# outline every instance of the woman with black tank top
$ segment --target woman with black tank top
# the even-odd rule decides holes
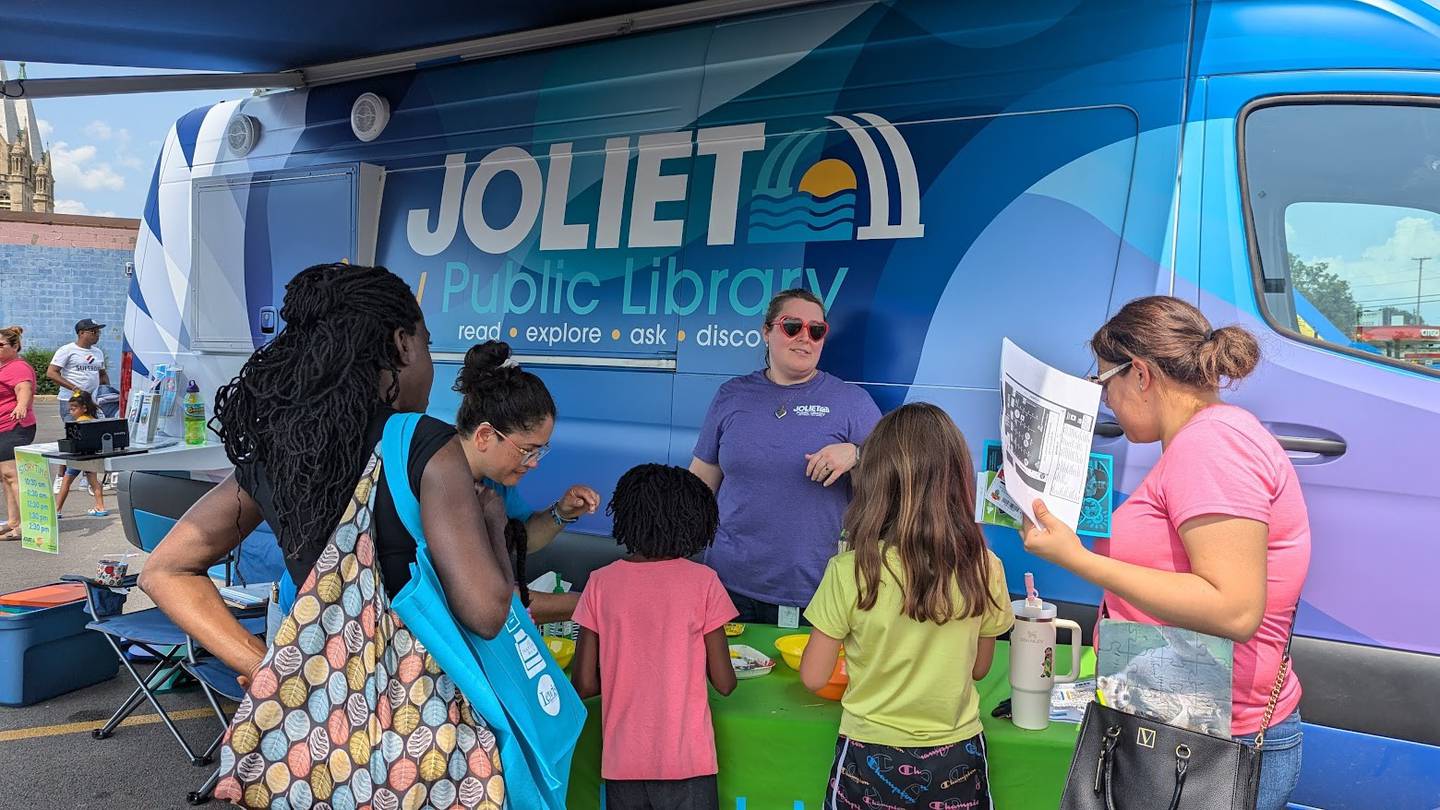
[[[309,593],[316,585],[306,581],[340,540],[341,532],[356,525],[356,504],[373,488],[360,563],[376,570],[384,593],[392,597],[409,581],[409,562],[415,560],[415,541],[400,522],[384,475],[375,472],[377,447],[391,414],[425,411],[434,374],[423,315],[409,286],[386,269],[334,264],[306,268],[286,286],[282,332],[248,359],[237,377],[218,392],[213,423],[236,470],[191,507],[155,550],[140,577],[140,586],[175,623],[242,676],[242,685],[265,663],[266,645],[231,616],[206,571],[230,552],[264,519],[275,532],[291,579]],[[498,635],[506,618],[514,585],[504,539],[505,519],[501,499],[474,485],[463,446],[451,425],[423,416],[413,435],[405,474],[418,498],[426,540],[452,613],[461,624],[486,639]]]

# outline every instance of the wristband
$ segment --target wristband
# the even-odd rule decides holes
[[[571,518],[566,518],[561,515],[558,509],[559,501],[557,500],[549,509],[550,516],[557,526],[563,527],[574,523],[578,521],[579,517]]]

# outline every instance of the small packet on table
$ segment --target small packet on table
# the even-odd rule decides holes
[[[573,587],[571,583],[560,578],[556,572],[549,571],[533,580],[528,586],[532,594],[543,593],[569,593]],[[576,640],[578,636],[578,626],[572,621],[562,621],[545,623],[539,627],[542,636]]]

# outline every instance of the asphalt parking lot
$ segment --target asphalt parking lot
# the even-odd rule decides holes
[[[98,740],[91,735],[129,695],[135,684],[122,667],[114,679],[28,707],[0,707],[0,808],[186,808],[186,796],[208,777],[210,768],[192,766],[151,705],[142,705],[110,739]],[[113,494],[105,495],[110,516],[95,518],[83,516],[91,497],[77,487],[67,504],[66,517],[60,521],[60,554],[53,555],[22,549],[18,542],[0,543],[0,593],[52,582],[67,573],[92,573],[100,556],[134,551],[126,541]],[[196,686],[160,695],[160,701],[192,746],[205,749],[222,728]],[[54,398],[37,400],[38,441],[53,441],[61,434]],[[128,599],[127,611],[150,606],[149,601],[136,589]],[[133,571],[143,567],[143,557],[131,558]],[[40,666],[65,666],[65,661],[45,661]]]

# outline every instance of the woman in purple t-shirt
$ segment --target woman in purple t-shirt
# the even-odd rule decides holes
[[[1103,397],[1132,443],[1162,442],[1162,456],[1114,515],[1112,536],[1090,551],[1037,500],[1034,507],[1044,529],[1025,522],[1024,548],[1104,588],[1104,603],[1110,618],[1183,627],[1234,641],[1231,731],[1237,741],[1256,747],[1264,734],[1257,810],[1281,810],[1298,780],[1301,762],[1300,684],[1285,654],[1310,556],[1310,531],[1307,512],[1294,466],[1276,440],[1249,411],[1220,401],[1219,388],[1248,376],[1260,361],[1256,338],[1238,325],[1214,329],[1196,307],[1171,296],[1153,296],[1129,302],[1091,339]]]
[[[822,301],[807,290],[791,289],[774,296],[767,309],[763,331],[766,348],[766,368],[725,382],[714,397],[699,434],[690,468],[718,494],[720,526],[713,546],[706,553],[705,562],[717,571],[740,614],[739,621],[794,625],[816,590],[827,561],[837,552],[843,514],[852,494],[847,474],[859,459],[860,447],[881,416],[867,391],[817,369],[828,331]]]

